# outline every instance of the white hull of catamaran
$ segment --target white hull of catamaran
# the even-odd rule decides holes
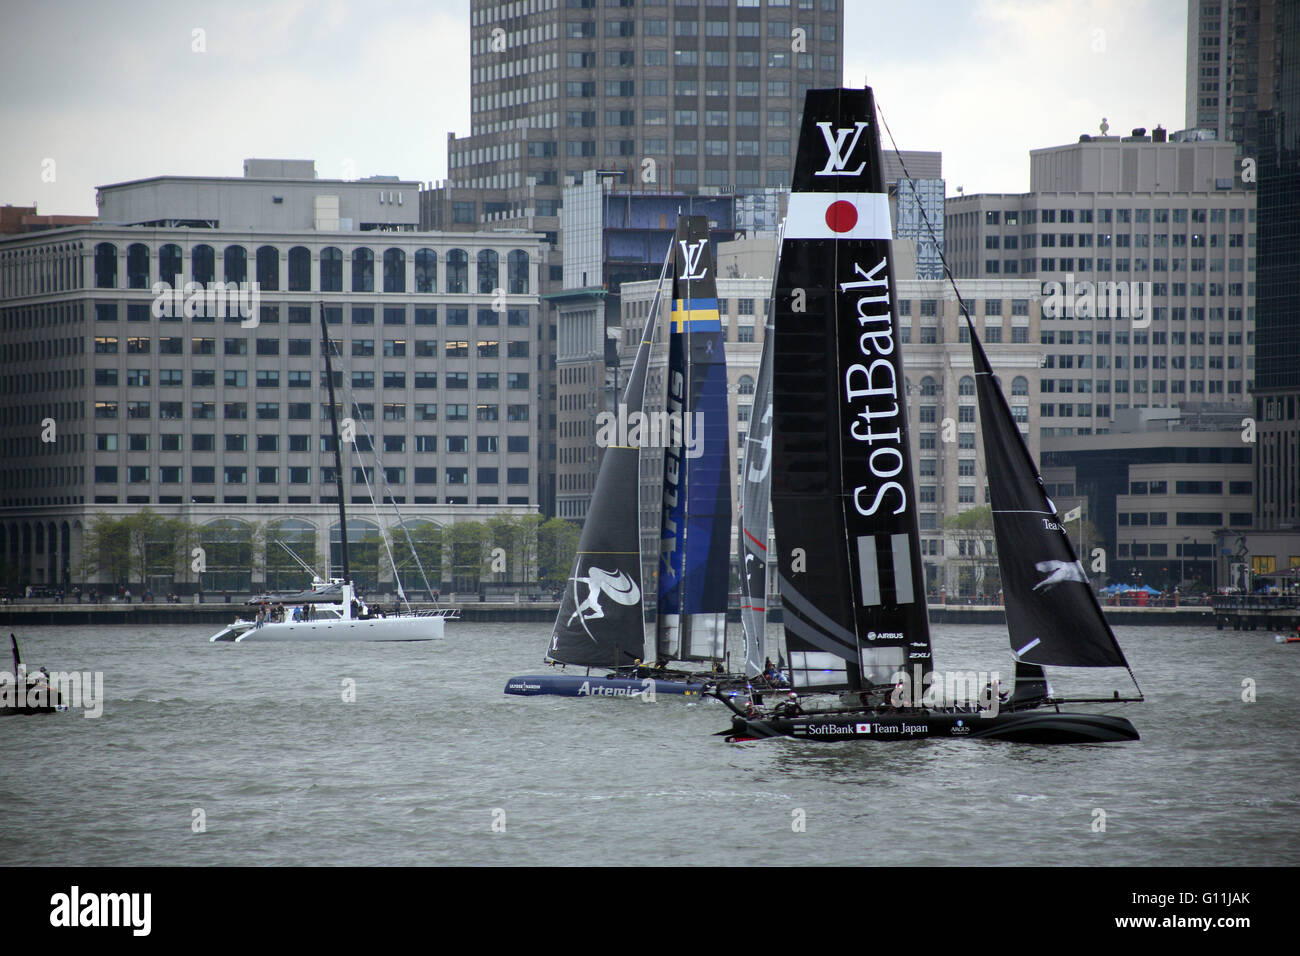
[[[445,618],[437,616],[411,616],[324,621],[267,623],[249,629],[234,639],[236,643],[259,642],[333,642],[354,641],[385,642],[434,640],[443,638]]]

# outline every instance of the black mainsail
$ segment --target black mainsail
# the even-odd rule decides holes
[[[780,584],[793,685],[814,690],[857,689],[890,682],[899,670],[931,670],[931,649],[920,551],[895,300],[890,221],[873,97],[870,90],[814,90],[807,93],[777,278],[774,340],[772,509],[779,555]]]
[[[725,655],[725,634],[731,546],[731,493],[733,452],[729,436],[725,346],[717,296],[715,259],[706,216],[679,217],[672,250],[673,269],[666,388],[668,423],[681,423],[665,446],[657,627],[658,657],[663,660],[721,660]]]
[[[638,503],[639,487],[639,443],[621,443],[628,435],[606,446],[590,505],[579,540],[574,568],[564,592],[546,656],[548,662],[613,668],[633,666],[646,653],[642,603],[642,577]],[[646,378],[660,300],[656,294],[622,399],[628,422],[642,419]]]
[[[1027,665],[1054,665],[1088,667],[1129,666],[1110,628],[1054,505],[1044,490],[1042,479],[1004,397],[968,314],[986,469],[1011,647],[1017,662],[1017,686],[1036,675]]]

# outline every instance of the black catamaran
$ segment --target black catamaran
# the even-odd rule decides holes
[[[868,90],[813,90],[808,92],[777,280],[774,352],[772,501],[792,684],[805,693],[840,692],[838,708],[805,711],[797,700],[782,702],[767,716],[737,708],[728,740],[789,736],[819,740],[883,740],[959,736],[1046,743],[1134,740],[1139,734],[1124,718],[1062,712],[1050,694],[1041,665],[1128,667],[1106,622],[971,326],[989,483],[1017,681],[1011,695],[999,695],[996,684],[982,689],[979,701],[963,706],[933,706],[920,689],[942,683],[933,669],[912,478],[906,397],[896,314],[890,221],[872,93]]]
[[[47,714],[65,709],[58,687],[52,686],[49,676],[43,669],[29,674],[23,666],[19,646],[15,635],[11,633],[13,672],[0,678],[0,716]]]
[[[628,423],[627,436],[607,444],[581,537],[574,569],[562,600],[545,659],[550,663],[608,670],[608,676],[553,674],[510,678],[504,692],[515,695],[604,696],[634,697],[649,692],[696,696],[721,677],[710,672],[667,669],[670,661],[719,662],[724,658],[731,533],[732,450],[729,437],[724,336],[717,300],[715,259],[706,216],[681,216],[665,267],[673,270],[665,388],[667,412],[647,412],[645,393],[660,300],[654,301],[617,418]],[[643,582],[638,500],[641,446],[655,444],[657,434],[664,451],[655,623],[648,640],[642,607]]]

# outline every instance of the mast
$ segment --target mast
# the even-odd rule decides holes
[[[813,690],[860,689],[893,682],[899,671],[929,673],[932,663],[907,423],[908,419],[895,302],[890,220],[872,92],[865,90],[811,90],[807,94],[777,279],[773,378],[774,460],[772,500],[791,675],[796,687]]]
[[[706,216],[679,217],[672,248],[673,276],[666,389],[668,408],[664,461],[663,500],[657,626],[657,652],[660,659],[691,660],[720,660],[725,654],[725,633],[731,549],[731,493],[733,452],[730,444],[724,337],[718,306],[715,259]]]
[[[348,544],[340,438],[335,402],[335,396],[330,355],[331,348],[323,302],[320,305],[320,321],[322,333],[322,347],[325,360],[325,365],[336,468],[336,483],[340,525],[343,580],[349,583],[351,579],[348,552]]]

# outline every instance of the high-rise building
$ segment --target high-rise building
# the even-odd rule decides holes
[[[581,183],[587,170],[607,171],[624,188],[648,193],[747,195],[789,185],[805,90],[842,84],[844,0],[643,0],[635,4],[621,0],[473,0],[471,7],[471,126],[468,136],[448,135],[448,179],[421,194],[422,225],[434,229],[523,228],[541,232],[550,245],[542,273],[543,293],[558,291],[561,283],[560,214],[566,182]],[[557,418],[553,374],[556,316],[548,311],[543,361],[541,464],[551,475],[542,495],[544,510],[554,506]]]
[[[1080,435],[1106,431],[1115,413],[1130,407],[1175,406],[1191,412],[1227,407],[1247,415],[1255,352],[1255,194],[1253,185],[1239,182],[1234,145],[1176,134],[1170,142],[1159,128],[1151,135],[1082,137],[1079,143],[1032,151],[1029,194],[964,196],[947,200],[946,252],[957,278],[1030,277],[1043,284],[1044,302],[1041,335],[1046,373],[1040,384],[1044,437]]]
[[[249,538],[254,525],[315,542],[323,556],[337,536],[335,470],[321,340],[320,305],[341,355],[334,363],[336,402],[355,425],[347,494],[367,509],[348,524],[350,541],[377,532],[369,502],[393,503],[409,522],[447,523],[537,510],[535,471],[539,237],[523,231],[462,234],[418,233],[417,183],[386,177],[356,181],[316,180],[311,162],[249,161],[244,178],[160,177],[99,188],[100,222],[0,239],[0,382],[9,398],[0,412],[0,560],[19,581],[64,586],[77,571],[83,537],[95,514],[130,515],[145,509],[195,522],[215,535]],[[242,587],[253,568],[217,566],[215,547],[206,580],[180,576],[154,588]],[[380,570],[354,565],[361,583]]]
[[[894,239],[910,239],[915,243],[916,277],[920,279],[943,279],[944,273],[940,252],[944,247],[945,183],[942,176],[942,154],[938,152],[901,150],[896,154],[889,148],[883,154],[883,169],[889,194]]]
[[[1257,527],[1263,530],[1300,529],[1300,280],[1295,271],[1300,257],[1300,91],[1300,10],[1295,3],[1278,3],[1274,25],[1275,61],[1280,65],[1271,109],[1261,115],[1261,135],[1258,153],[1259,207],[1256,365],[1254,387],[1255,417],[1258,423],[1257,464]]]
[[[1283,0],[1188,0],[1188,25],[1186,75],[1186,126],[1213,131],[1217,139],[1238,144],[1240,155],[1254,157],[1260,145],[1260,114],[1272,108],[1279,63],[1275,34],[1278,12],[1293,4]]]

